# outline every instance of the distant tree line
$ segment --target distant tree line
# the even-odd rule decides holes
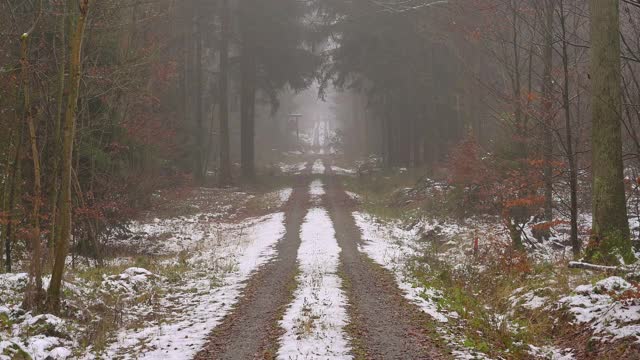
[[[442,165],[455,168],[451,173],[461,175],[452,181],[461,189],[460,211],[469,211],[474,204],[502,216],[516,246],[522,246],[525,225],[535,222],[543,239],[547,228],[567,219],[570,223],[572,245],[577,255],[583,247],[578,236],[579,205],[593,204],[593,233],[587,248],[587,256],[594,261],[605,262],[631,261],[632,256],[625,192],[637,196],[640,149],[638,138],[639,123],[640,7],[635,1],[601,0],[534,0],[412,1],[319,0],[318,11],[334,44],[323,77],[325,86],[334,85],[361,94],[368,116],[352,111],[350,129],[380,137],[379,141],[360,143],[367,151],[380,154],[386,167],[423,167],[432,174]]]

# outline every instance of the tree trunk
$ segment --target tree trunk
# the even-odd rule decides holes
[[[563,67],[564,75],[563,98],[563,105],[565,116],[566,146],[566,153],[568,161],[569,169],[570,199],[570,241],[572,245],[572,249],[575,256],[579,255],[582,245],[578,236],[578,222],[577,173],[576,155],[573,146],[573,128],[571,118],[570,98],[569,93],[569,71],[568,44],[566,40],[567,35],[566,30],[566,21],[563,4],[564,0],[560,1],[561,12],[562,44]]]
[[[228,60],[231,15],[229,7],[229,0],[222,0],[220,12],[222,32],[220,46],[220,68],[219,91],[220,102],[219,106],[220,138],[220,164],[219,181],[220,185],[228,185],[232,182],[231,173],[230,146],[228,100],[228,76],[229,58]]]
[[[13,155],[13,162],[10,169],[11,175],[10,180],[7,209],[7,223],[4,234],[5,256],[5,268],[6,272],[12,272],[12,246],[15,235],[14,226],[16,215],[16,199],[19,198],[18,192],[20,187],[21,171],[22,144],[23,134],[23,124],[22,122],[16,126],[18,126],[17,136],[18,140],[15,146],[15,151]]]
[[[544,68],[543,73],[542,102],[542,114],[544,118],[543,131],[543,158],[544,166],[543,170],[544,186],[544,220],[548,222],[553,221],[553,122],[552,104],[553,96],[553,80],[552,76],[553,64],[553,28],[554,0],[544,0],[544,11],[545,23],[543,57]]]
[[[256,71],[257,71],[254,50],[254,45],[250,30],[246,27],[253,25],[252,24],[243,23],[242,36],[241,75],[241,165],[243,177],[250,179],[255,178],[255,119]],[[241,6],[248,7],[247,1],[243,0]]]
[[[33,167],[33,182],[32,219],[33,223],[31,248],[33,253],[31,259],[29,279],[23,304],[25,308],[30,309],[38,307],[42,299],[42,275],[41,266],[42,256],[41,252],[40,225],[41,183],[40,159],[37,141],[37,134],[32,112],[31,108],[30,89],[30,66],[28,56],[28,49],[29,33],[25,33],[21,38],[20,42],[21,52],[21,71],[23,103],[22,105],[23,117],[28,127]]]
[[[619,255],[628,263],[634,259],[631,245],[624,190],[621,127],[621,72],[619,26],[619,0],[590,0],[591,22],[591,44],[592,122],[593,211],[593,240],[598,247],[587,256],[592,260],[607,263],[616,263]]]
[[[194,39],[195,45],[195,91],[195,120],[194,133],[196,146],[194,160],[194,178],[197,184],[202,185],[205,177],[204,170],[204,137],[202,99],[203,83],[202,79],[203,75],[202,70],[202,46],[201,21],[200,16],[195,14],[195,7],[194,5],[195,29]]]
[[[60,236],[55,243],[55,260],[52,272],[52,276],[47,296],[47,304],[49,309],[54,312],[59,312],[61,287],[65,264],[72,231],[71,226],[72,206],[71,191],[73,147],[78,98],[82,71],[82,45],[89,8],[89,0],[79,0],[78,6],[79,12],[74,26],[70,26],[73,30],[70,43],[70,57],[68,95],[63,132],[61,194],[60,212],[58,217],[60,230]]]
[[[49,253],[47,258],[48,266],[52,265],[54,257],[54,245],[60,236],[59,227],[57,227],[57,219],[59,212],[59,191],[60,173],[59,169],[60,163],[60,157],[62,145],[60,140],[62,131],[62,119],[64,111],[64,98],[65,82],[66,60],[67,49],[65,20],[68,9],[66,2],[62,2],[63,12],[60,16],[60,22],[59,27],[61,42],[59,62],[60,62],[58,77],[58,85],[56,103],[57,103],[56,116],[54,126],[54,134],[52,156],[53,165],[51,177],[52,177],[50,192],[50,233],[48,241]]]

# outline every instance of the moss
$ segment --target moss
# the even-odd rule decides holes
[[[14,360],[32,360],[31,356],[18,345],[19,344],[12,343],[4,349],[4,350],[1,354],[9,357],[9,359]]]
[[[8,314],[6,313],[0,313],[0,330],[10,330],[13,323],[12,322]]]
[[[601,238],[594,238],[591,243],[587,248],[585,255],[587,261],[599,264],[612,265],[620,265],[620,259],[622,259],[624,263],[629,264],[633,263],[637,260],[634,255],[629,236],[624,235],[623,231],[617,230],[611,230],[603,234]]]

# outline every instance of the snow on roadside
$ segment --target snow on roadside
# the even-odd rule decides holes
[[[324,196],[326,192],[325,193],[324,185],[322,181],[318,179],[316,179],[311,182],[309,186],[309,192],[311,200],[313,204],[319,205],[322,199],[322,196]]]
[[[307,164],[307,162],[302,162],[294,164],[288,164],[280,162],[278,166],[281,172],[285,174],[299,174],[303,172],[306,168]]]
[[[460,317],[456,312],[449,312],[444,309],[439,308],[435,301],[443,296],[442,292],[436,289],[418,286],[412,279],[407,268],[410,259],[417,254],[416,252],[419,227],[414,227],[410,230],[405,230],[395,224],[382,224],[374,217],[366,213],[354,212],[353,217],[362,234],[364,243],[359,250],[364,253],[377,263],[393,273],[397,284],[407,299],[416,305],[435,320],[441,324],[436,328],[441,337],[453,347],[452,353],[455,359],[462,360],[479,359],[477,360],[489,359],[486,355],[464,346],[465,340],[464,338],[454,334],[447,328],[449,320]]]
[[[356,174],[357,172],[356,170],[352,169],[343,168],[338,166],[332,165],[331,168],[333,172],[334,173],[338,175],[343,175],[352,176]]]
[[[264,210],[269,211],[276,211],[284,206],[288,201],[293,193],[293,189],[289,187],[267,193],[260,197],[261,201],[261,206]]]
[[[588,324],[602,341],[607,341],[631,338],[635,343],[640,344],[640,299],[637,295],[640,289],[620,277],[613,276],[597,282],[595,285],[581,285],[576,288],[573,295],[565,297],[559,300],[559,304],[567,309],[574,317],[577,323]]]
[[[348,197],[357,202],[361,201],[361,196],[353,192],[347,191],[345,191]]]
[[[439,310],[433,299],[442,297],[442,293],[434,289],[417,287],[407,275],[404,267],[411,258],[417,255],[415,248],[411,243],[417,235],[412,231],[407,231],[397,227],[386,227],[376,223],[374,218],[370,215],[354,211],[353,216],[362,233],[362,237],[365,242],[359,249],[380,265],[389,270],[395,275],[398,286],[409,300],[417,305],[425,312],[441,323],[448,322],[447,315]]]
[[[529,345],[529,354],[538,359],[555,360],[574,360],[575,358],[573,352],[574,350],[570,348],[562,349],[558,349],[551,347],[547,346],[539,347],[533,345]]]
[[[44,359],[67,359],[71,354],[71,349],[77,345],[72,339],[71,334],[77,330],[73,325],[58,317],[50,314],[44,314],[33,316],[31,312],[26,313],[16,305],[8,306],[0,305],[0,360],[21,359],[33,359],[37,360]],[[27,274],[0,274],[0,283],[7,279],[1,275],[15,275],[26,278]]]
[[[281,323],[286,332],[280,340],[281,347],[278,352],[278,359],[284,360],[293,359],[351,359],[348,341],[343,329],[347,325],[346,298],[341,289],[342,283],[337,273],[339,261],[340,248],[335,237],[335,230],[326,210],[321,208],[311,208],[307,214],[301,229],[301,243],[298,253],[300,272],[297,279],[299,285],[294,294],[294,300],[287,310]]]
[[[312,169],[312,174],[317,174],[321,175],[325,173],[325,167],[322,160],[321,159],[317,159],[313,164]]]
[[[210,332],[232,308],[251,274],[276,255],[275,246],[285,233],[284,213],[277,213],[258,218],[250,219],[243,223],[223,226],[220,230],[226,235],[215,237],[207,237],[198,247],[196,255],[186,261],[193,267],[185,276],[186,280],[168,291],[168,295],[161,300],[160,308],[167,312],[161,322],[153,321],[135,329],[125,330],[118,333],[116,341],[110,345],[102,356],[109,358],[117,357],[125,359],[182,359],[192,357],[203,346]],[[220,280],[214,275],[222,275]]]
[[[293,192],[293,188],[286,188],[279,190],[278,193],[280,204],[279,202],[280,206],[281,206],[288,202]]]

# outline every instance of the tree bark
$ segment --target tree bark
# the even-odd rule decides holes
[[[28,55],[28,44],[30,33],[23,34],[20,41],[21,53],[21,71],[23,103],[22,105],[23,117],[28,127],[33,167],[33,171],[32,218],[33,225],[31,246],[32,250],[29,279],[23,304],[25,308],[31,309],[39,306],[42,298],[42,273],[41,266],[42,256],[41,252],[40,225],[41,187],[41,179],[40,160],[37,139],[37,133],[31,108],[30,87],[30,65]]]
[[[52,177],[50,192],[50,233],[48,242],[49,252],[47,261],[50,267],[53,262],[54,256],[54,245],[60,236],[59,226],[57,226],[57,219],[59,212],[60,155],[62,146],[61,142],[62,124],[62,119],[64,111],[65,74],[66,68],[67,47],[66,38],[66,27],[65,22],[68,9],[67,2],[62,2],[61,6],[63,10],[62,15],[60,15],[60,21],[59,28],[61,41],[60,44],[60,63],[58,75],[58,85],[56,103],[57,103],[56,116],[54,126],[54,134],[52,156],[53,165],[51,177]]]
[[[228,91],[229,44],[231,15],[229,7],[229,0],[221,0],[220,16],[221,24],[220,63],[219,95],[220,99],[219,107],[220,137],[220,162],[219,181],[220,185],[228,185],[232,182],[231,172],[229,122],[228,99],[229,98]]]
[[[544,217],[545,221],[549,222],[553,220],[553,122],[552,106],[553,92],[553,80],[552,76],[553,60],[553,22],[554,0],[544,0],[544,11],[545,23],[543,57],[544,68],[543,72],[542,105],[542,113],[544,117],[543,134],[543,154],[544,166],[543,170],[544,184]]]
[[[242,44],[241,67],[241,165],[243,177],[250,179],[255,178],[255,117],[256,75],[257,70],[256,65],[254,44],[250,29],[248,27],[253,25],[244,21],[242,24]],[[245,0],[241,0],[244,12],[250,11],[247,7],[251,5]]]
[[[578,256],[581,250],[582,245],[578,236],[578,192],[576,153],[575,155],[573,144],[573,129],[571,117],[571,113],[569,93],[569,69],[568,44],[566,40],[567,33],[566,30],[566,20],[564,12],[564,0],[560,0],[561,13],[562,43],[562,56],[564,77],[563,96],[563,104],[565,119],[566,143],[566,152],[569,168],[570,202],[570,240],[574,255]]]
[[[12,245],[15,235],[14,227],[15,219],[16,201],[20,187],[22,147],[23,129],[23,124],[21,123],[16,125],[18,126],[17,137],[18,141],[15,145],[15,151],[13,155],[13,162],[11,166],[11,173],[8,198],[7,211],[7,223],[4,234],[5,255],[5,268],[6,272],[12,272]]]
[[[197,184],[202,185],[205,179],[204,168],[204,138],[202,99],[203,85],[202,76],[203,78],[202,67],[202,47],[201,20],[200,16],[196,14],[195,6],[194,5],[195,31],[194,37],[195,47],[195,88],[195,122],[194,133],[196,146],[195,150],[194,165],[194,178]]]
[[[47,296],[47,307],[54,312],[59,312],[62,280],[71,236],[72,198],[71,184],[72,178],[72,161],[75,127],[80,84],[82,73],[82,45],[89,8],[90,0],[79,0],[78,5],[79,13],[75,22],[75,26],[71,26],[73,30],[70,43],[71,48],[70,56],[68,96],[63,131],[61,193],[60,213],[58,217],[60,230],[60,236],[55,243],[55,260]]]
[[[623,178],[623,169],[621,127],[621,72],[619,22],[619,0],[590,0],[591,22],[591,45],[592,121],[593,212],[593,240],[597,245],[597,249],[588,254],[592,261],[607,263],[617,263],[617,256],[622,256],[625,261],[632,261],[634,257],[631,249],[630,234],[627,216]]]

